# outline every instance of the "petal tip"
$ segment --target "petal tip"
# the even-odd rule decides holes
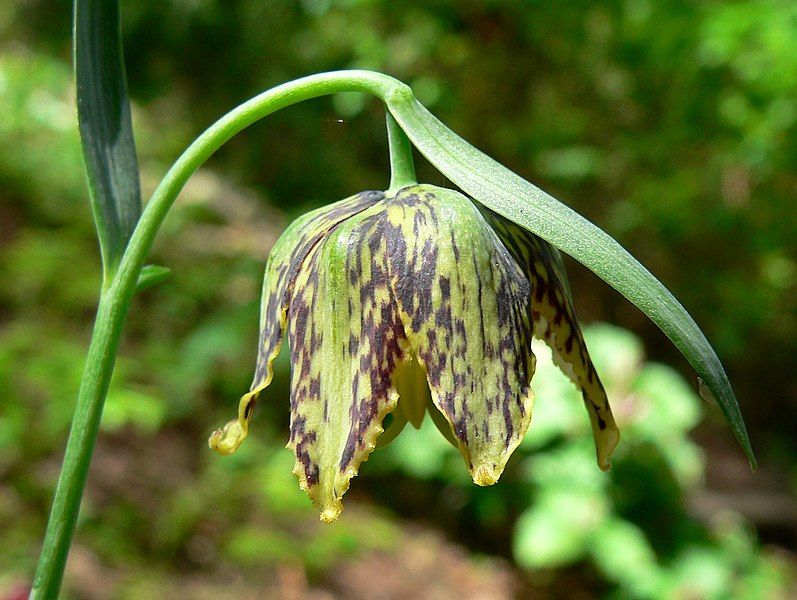
[[[472,469],[472,475],[473,481],[476,485],[484,487],[493,485],[498,481],[504,469],[496,463],[480,465]]]
[[[338,520],[342,511],[342,505],[338,500],[338,502],[323,508],[320,514],[320,520],[322,523],[329,524],[336,523]]]
[[[596,444],[597,460],[599,468],[603,471],[608,471],[611,467],[611,457],[620,440],[620,434],[615,425],[609,429],[609,433],[601,438],[596,438]]]
[[[238,420],[236,419],[229,422],[221,428],[214,430],[208,441],[209,447],[220,454],[225,455],[233,454],[247,436],[247,432]]]

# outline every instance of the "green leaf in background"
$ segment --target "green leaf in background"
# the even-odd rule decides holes
[[[701,387],[701,396],[716,400],[754,469],[756,463],[739,407],[724,370],[715,352],[693,319],[676,299],[656,278],[609,235],[568,207],[470,145],[450,130],[406,91],[387,98],[388,107],[396,120],[416,147],[439,171],[465,192],[484,205],[537,235],[580,262],[607,282],[651,318],[690,362],[705,385]]]
[[[124,68],[118,3],[104,0],[75,0],[75,42],[74,55],[77,91],[78,120],[93,211],[100,244],[106,278],[115,269],[141,213],[141,205],[138,170]]]

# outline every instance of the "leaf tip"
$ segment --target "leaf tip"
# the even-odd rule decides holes
[[[139,293],[154,286],[166,281],[171,276],[171,271],[169,268],[156,265],[147,265],[142,270],[139,276],[136,286],[136,293]]]

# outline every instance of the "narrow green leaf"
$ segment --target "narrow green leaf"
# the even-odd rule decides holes
[[[554,198],[476,149],[450,130],[415,99],[406,94],[396,94],[387,98],[389,110],[418,150],[444,175],[464,191],[486,206],[534,233],[580,262],[599,276],[639,308],[661,328],[691,364],[723,412],[753,469],[756,462],[736,399],[724,370],[715,352],[693,319],[675,298],[651,273],[605,232]]]
[[[141,213],[139,177],[124,67],[118,2],[113,0],[76,0],[74,20],[74,57],[77,91],[77,105],[79,125],[93,213],[98,234],[106,276],[115,269]]]
[[[146,265],[142,270],[139,276],[136,287],[136,293],[139,293],[165,281],[170,277],[171,271],[169,268],[157,265]]]

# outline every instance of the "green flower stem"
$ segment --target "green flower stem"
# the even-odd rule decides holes
[[[412,146],[409,140],[390,112],[386,112],[386,120],[388,135],[391,174],[388,195],[394,194],[403,188],[417,183],[412,152]]]
[[[190,176],[221,146],[239,132],[258,120],[281,109],[309,99],[342,92],[365,92],[376,96],[388,105],[393,101],[414,98],[408,86],[388,76],[368,71],[339,71],[308,76],[271,89],[242,104],[220,119],[191,144],[173,165],[159,185],[146,207],[133,233],[114,277],[103,286],[74,416],[43,545],[30,596],[35,599],[52,599],[58,596],[69,547],[74,531],[91,458],[125,320],[136,289],[139,277],[157,232],[167,213]],[[390,139],[391,150],[396,147],[397,163],[394,173],[402,178],[410,173],[412,161],[406,162],[406,140],[401,140],[394,130]]]

